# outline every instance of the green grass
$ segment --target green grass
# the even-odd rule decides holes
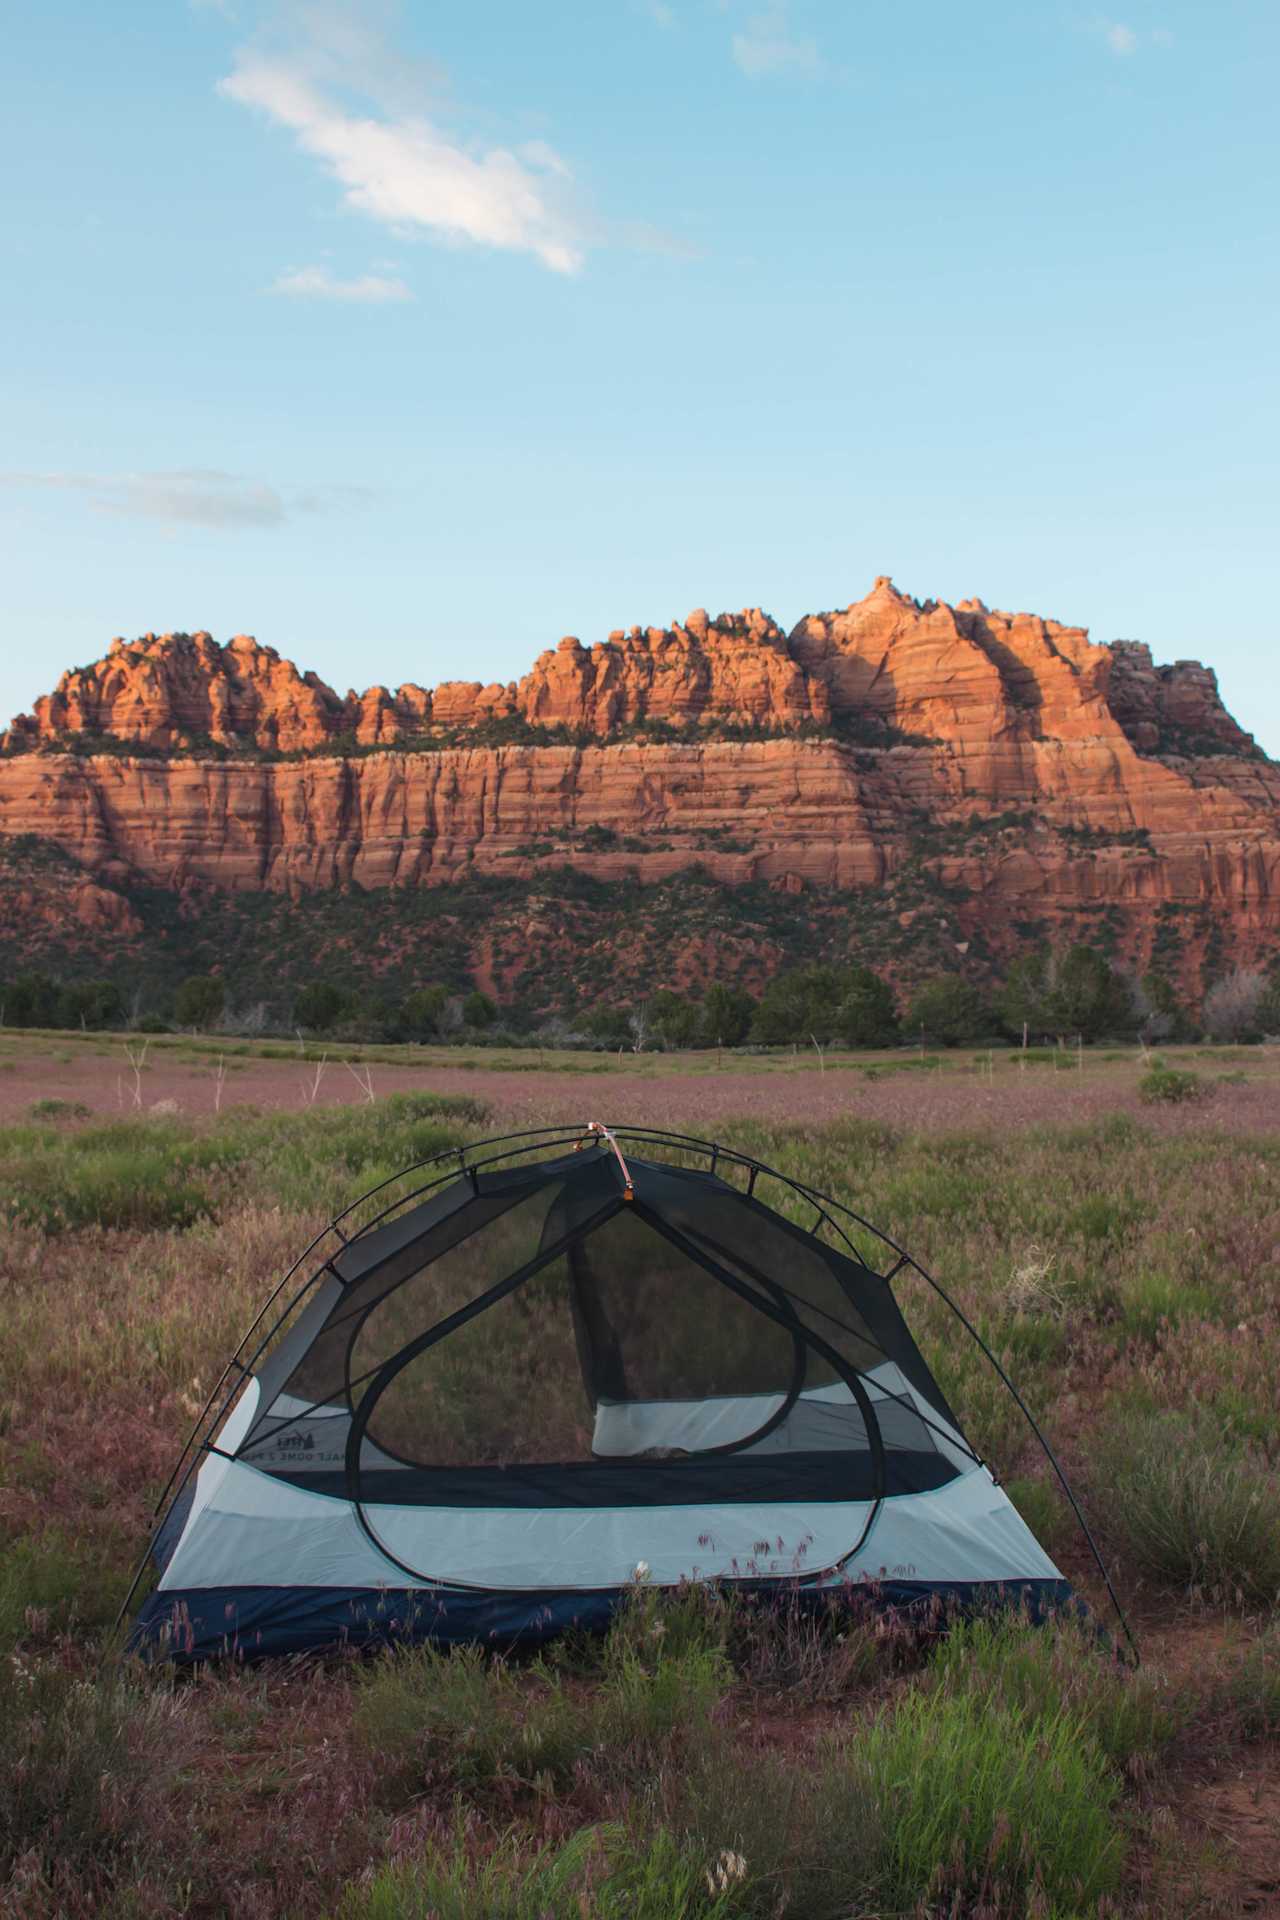
[[[1145,1672],[1120,1664],[1090,1624],[1068,1620],[1032,1627],[1015,1617],[980,1617],[956,1624],[934,1655],[920,1684],[924,1692],[940,1697],[966,1698],[977,1707],[1010,1712],[1024,1722],[1048,1722],[1061,1712],[1120,1772],[1132,1774],[1139,1764],[1153,1762],[1187,1719],[1187,1705]]]
[[[354,1725],[357,1736],[380,1766],[383,1790],[401,1803],[433,1781],[477,1790],[505,1782],[566,1784],[586,1751],[584,1722],[575,1702],[558,1679],[541,1671],[524,1678],[475,1647],[444,1652],[424,1647],[391,1651],[356,1676]]]
[[[422,1093],[358,1108],[90,1120],[44,1109],[0,1130],[0,1775],[5,1897],[34,1914],[286,1911],[302,1920],[388,1915],[621,1914],[848,1920],[919,1913],[1136,1917],[1159,1838],[1150,1806],[1179,1803],[1163,1772],[1187,1757],[1241,1769],[1248,1746],[1280,1732],[1274,1605],[1280,1435],[1280,1141],[1219,1129],[1226,1101],[1180,1113],[1102,1112],[1061,1125],[1062,1081],[1039,1075],[1043,1120],[1014,1134],[930,1123],[931,1088],[966,1064],[884,1075],[873,1114],[823,1126],[769,1118],[770,1078],[794,1070],[782,1057],[742,1064],[745,1118],[722,1136],[882,1222],[943,1282],[1011,1371],[1067,1461],[1115,1571],[1173,1643],[1189,1618],[1222,1616],[1220,1653],[1183,1660],[1173,1689],[1155,1662],[1132,1676],[1084,1629],[975,1621],[940,1643],[859,1616],[765,1609],[723,1592],[636,1593],[605,1640],[566,1640],[532,1660],[421,1653],[208,1672],[172,1696],[162,1676],[98,1674],[95,1657],[180,1436],[259,1302],[328,1215],[385,1173],[464,1138],[503,1130],[479,1105]],[[1097,1600],[1074,1526],[1013,1401],[931,1290],[904,1268],[893,1291],[966,1428],[1054,1559]],[[624,1063],[645,1084],[700,1069],[684,1061]],[[813,1211],[765,1181],[758,1193],[807,1229]],[[1137,1062],[1096,1066],[1132,1101]]]
[[[1107,1534],[1134,1567],[1160,1583],[1252,1607],[1280,1607],[1280,1473],[1249,1443],[1228,1430],[1208,1411],[1149,1411],[1117,1408],[1093,1443],[1090,1471],[1094,1505]]]
[[[864,1771],[880,1821],[880,1843],[871,1865],[875,1890],[903,1911],[922,1898],[995,1902],[997,1912],[1022,1914],[1032,1893],[1078,1910],[1116,1889],[1127,1849],[1112,1813],[1121,1784],[1068,1708],[1032,1717],[968,1694],[911,1692],[873,1723],[860,1740],[856,1764]]]
[[[356,1681],[355,1730],[383,1773],[385,1789],[394,1801],[410,1797],[428,1783],[451,1783],[473,1792],[518,1785],[545,1790],[568,1787],[577,1769],[588,1769],[598,1778],[639,1777],[698,1733],[724,1699],[733,1675],[721,1649],[694,1641],[681,1646],[678,1630],[669,1646],[659,1617],[647,1644],[640,1644],[625,1615],[603,1642],[595,1685],[585,1689],[545,1662],[518,1669],[473,1647],[441,1652],[429,1646],[392,1650],[360,1672]]]
[[[73,1632],[92,1637],[111,1624],[124,1597],[124,1582],[114,1567],[104,1567],[102,1557],[87,1541],[68,1542],[56,1529],[37,1535],[8,1540],[0,1557],[0,1661],[21,1641],[30,1638],[44,1640]]]
[[[1113,1814],[1122,1793],[1121,1778],[1076,1715],[1061,1707],[1039,1715],[964,1689],[910,1687],[854,1729],[842,1729],[808,1754],[803,1772],[781,1754],[740,1746],[723,1736],[662,1779],[652,1800],[652,1818],[706,1854],[725,1846],[746,1864],[732,1909],[756,1920],[847,1920],[847,1916],[980,1912],[1020,1917],[1047,1901],[1073,1912],[1090,1912],[1119,1885],[1126,1856],[1125,1834]]]
[[[717,1860],[708,1862],[661,1831],[639,1840],[620,1825],[585,1828],[558,1846],[531,1850],[521,1835],[507,1836],[483,1853],[465,1830],[456,1834],[451,1846],[434,1848],[423,1858],[386,1868],[366,1887],[348,1893],[340,1910],[340,1920],[542,1920],[588,1916],[593,1920],[708,1920],[731,1911],[731,1893],[715,1889],[715,1875],[726,1871]]]
[[[1144,1075],[1139,1084],[1139,1098],[1149,1103],[1182,1104],[1202,1098],[1208,1090],[1194,1071],[1172,1069],[1160,1064]]]
[[[92,1117],[92,1110],[82,1102],[65,1100],[57,1098],[44,1098],[33,1103],[28,1110],[30,1117],[35,1120],[85,1120]]]
[[[280,1205],[326,1206],[335,1213],[355,1195],[458,1142],[483,1111],[468,1099],[422,1093],[397,1095],[372,1105],[268,1114],[235,1109],[213,1125],[179,1118],[129,1118],[67,1131],[46,1124],[0,1127],[0,1217],[50,1234],[92,1226],[148,1232],[186,1228],[252,1199]]]

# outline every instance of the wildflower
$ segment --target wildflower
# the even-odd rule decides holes
[[[747,1871],[746,1859],[739,1853],[727,1849],[722,1851],[715,1863],[705,1871],[705,1877],[709,1890],[713,1897],[726,1891],[745,1880]]]

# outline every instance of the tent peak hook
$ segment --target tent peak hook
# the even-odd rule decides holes
[[[610,1148],[618,1163],[624,1182],[624,1200],[630,1202],[634,1200],[634,1187],[626,1160],[612,1131],[602,1123],[592,1120],[586,1124],[586,1134],[603,1141]]]

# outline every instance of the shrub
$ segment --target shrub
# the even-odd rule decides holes
[[[766,987],[752,1019],[751,1038],[765,1044],[826,1042],[839,1035],[855,1045],[879,1045],[891,1040],[897,1028],[893,997],[886,983],[865,966],[841,967],[817,965],[776,974]]]
[[[53,1027],[57,1025],[60,993],[58,983],[47,974],[32,971],[20,974],[13,981],[0,983],[0,1018],[5,1024],[16,1027]]]
[[[226,983],[218,976],[192,976],[180,984],[175,997],[175,1017],[179,1026],[203,1031],[214,1025],[223,1013],[226,1003]]]
[[[434,1038],[439,1034],[441,1020],[449,999],[448,989],[441,985],[429,985],[414,990],[405,999],[401,1012],[401,1025],[413,1038]]]
[[[1214,984],[1206,994],[1203,1006],[1203,1019],[1206,1032],[1215,1041],[1228,1043],[1258,1038],[1262,1025],[1264,1004],[1267,1000],[1267,981],[1260,972],[1237,967],[1233,972]]]
[[[702,1043],[707,1046],[739,1046],[746,1040],[757,1003],[748,992],[717,983],[708,988],[702,1007]]]
[[[1139,1096],[1145,1103],[1159,1103],[1181,1104],[1201,1098],[1206,1090],[1198,1075],[1194,1071],[1169,1068],[1162,1063],[1157,1063],[1139,1082]]]
[[[888,983],[867,966],[850,968],[847,990],[840,1004],[836,1018],[837,1031],[844,1044],[854,1048],[872,1048],[890,1045],[897,1039],[899,1025],[894,995]]]
[[[47,1098],[34,1102],[28,1109],[31,1119],[68,1120],[84,1120],[92,1117],[92,1110],[83,1103],[55,1098]]]
[[[930,1041],[949,1047],[974,1039],[985,1030],[988,1023],[980,994],[973,984],[957,975],[943,975],[921,986],[912,998],[905,1023],[908,1032],[913,1035],[923,1033]]]
[[[494,1002],[488,995],[477,989],[466,995],[462,1003],[462,1016],[466,1025],[477,1030],[485,1030],[492,1027],[497,1017],[497,1008]]]
[[[1109,1535],[1141,1569],[1162,1583],[1253,1604],[1275,1605],[1280,1597],[1280,1532],[1275,1518],[1280,1499],[1278,1475],[1241,1437],[1226,1432],[1207,1414],[1118,1408],[1095,1442],[1090,1472],[1095,1508]]]
[[[583,1829],[558,1847],[533,1850],[515,1834],[507,1835],[485,1855],[461,1828],[451,1844],[420,1861],[399,1863],[383,1869],[368,1886],[350,1890],[341,1909],[341,1920],[549,1920],[549,1916],[591,1916],[591,1920],[706,1920],[729,1911],[739,1874],[737,1860],[723,1855],[708,1861],[696,1849],[661,1831],[641,1840],[619,1825]]]
[[[702,1010],[698,1002],[669,989],[661,989],[652,996],[649,1005],[649,1013],[653,1026],[667,1048],[684,1049],[695,1047],[700,1040],[702,1029]]]
[[[1025,956],[1014,963],[999,997],[1004,1024],[1016,1039],[1026,1025],[1032,1032],[1077,1035],[1087,1041],[1133,1028],[1132,992],[1127,982],[1113,970],[1105,955],[1082,943],[1062,952],[1042,952]]]
[[[307,1031],[328,1032],[335,1027],[348,1009],[350,1003],[348,994],[330,981],[318,981],[307,984],[297,994],[294,1001],[294,1017],[299,1026]]]
[[[89,1868],[103,1875],[140,1850],[150,1811],[180,1762],[182,1714],[171,1698],[116,1675],[91,1681],[46,1661],[29,1664],[17,1655],[0,1661],[0,1889],[16,1859],[49,1875]]]
[[[125,1014],[123,998],[118,987],[109,980],[72,982],[61,989],[57,1008],[57,1025],[67,1028],[100,1029],[123,1025]]]

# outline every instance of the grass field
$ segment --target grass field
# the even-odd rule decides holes
[[[460,1920],[789,1914],[803,1920],[900,1916],[1280,1914],[1280,1065],[1269,1051],[1167,1054],[1186,1086],[1152,1088],[1136,1055],[752,1058],[489,1055],[389,1049],[348,1061],[286,1049],[168,1040],[137,1066],[115,1039],[0,1034],[0,1864],[0,1909],[25,1916],[280,1915]],[[383,1176],[443,1145],[521,1124],[590,1115],[708,1131],[845,1200],[899,1238],[944,1281],[1018,1380],[1077,1482],[1142,1642],[1144,1667],[1133,1676],[1083,1634],[977,1624],[940,1642],[855,1620],[826,1631],[691,1595],[663,1607],[643,1592],[607,1640],[512,1664],[426,1654],[268,1664],[176,1681],[104,1660],[104,1637],[173,1457],[217,1369],[280,1272],[330,1214]],[[899,1296],[943,1385],[1047,1547],[1105,1617],[1097,1580],[1015,1408],[924,1290]]]

